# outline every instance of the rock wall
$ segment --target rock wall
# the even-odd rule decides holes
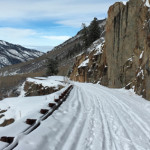
[[[108,13],[108,17],[106,25],[106,34],[105,38],[106,42],[106,52],[108,67],[108,86],[111,87],[118,87],[116,88],[125,87],[130,88],[134,86],[135,88],[135,92],[139,94],[144,96],[145,98],[150,99],[150,84],[149,68],[148,63],[149,65],[150,47],[150,15],[149,8],[145,4],[143,0],[130,0],[125,5],[122,3],[116,3],[110,7]]]
[[[106,24],[105,31],[106,29],[105,38],[105,43],[102,49],[102,53],[96,56],[94,51],[89,53],[85,55],[80,56],[77,60],[78,64],[74,65],[73,71],[71,77],[76,80],[84,82],[84,81],[89,82],[95,82],[100,81],[102,85],[104,85],[113,88],[120,88],[125,87],[128,89],[133,88],[137,94],[141,95],[145,98],[150,100],[150,8],[146,6],[145,1],[141,0],[129,0],[125,5],[121,2],[117,2],[109,8],[108,14],[108,18]],[[89,57],[89,62],[85,69],[80,69],[75,65],[79,66],[82,61],[79,61],[86,58],[84,57]],[[82,76],[82,80],[78,80],[78,78],[74,76],[75,72],[79,76],[85,74]],[[74,69],[76,68],[76,72]]]
[[[76,59],[76,63],[74,64],[72,72],[70,76],[71,80],[82,82],[89,82],[96,83],[100,83],[103,85],[107,86],[108,84],[107,70],[106,53],[104,41],[100,39],[95,42],[91,46],[88,50],[90,50],[86,53],[84,53],[77,57]],[[87,64],[83,63],[86,62],[87,62]],[[89,60],[88,62],[86,61]]]

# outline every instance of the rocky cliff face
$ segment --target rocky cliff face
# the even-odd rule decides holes
[[[149,68],[150,46],[150,15],[149,8],[145,4],[144,0],[131,0],[125,5],[122,3],[116,3],[110,7],[108,13],[108,17],[106,25],[106,34],[105,38],[106,42],[106,52],[108,68],[108,87],[125,87],[130,88],[134,86],[136,93],[144,96],[145,98],[150,99],[150,83]]]
[[[107,67],[106,56],[106,52],[104,48],[105,47],[104,40],[105,39],[101,38],[93,43],[89,48],[87,53],[84,53],[76,57],[76,63],[74,64],[72,72],[70,76],[71,79],[77,81],[81,82],[85,82],[100,83],[107,86],[108,84]]]
[[[123,3],[119,2],[116,3],[109,8],[108,14],[108,18],[106,24],[105,43],[102,49],[102,53],[96,56],[94,52],[92,56],[91,52],[85,57],[89,57],[89,62],[92,62],[92,64],[88,63],[85,70],[78,67],[76,75],[86,74],[86,78],[81,80],[88,82],[91,77],[94,82],[100,81],[102,85],[105,85],[109,87],[116,88],[126,87],[127,88],[134,88],[135,92],[140,95],[147,99],[150,99],[150,8],[146,6],[148,5],[148,1],[138,0],[130,0],[124,5]],[[76,73],[73,71],[72,76],[71,74],[72,79],[78,80],[77,77],[73,76]],[[90,73],[92,69],[93,74],[89,77],[89,71]],[[91,66],[92,65],[95,67],[91,68]],[[78,60],[79,66],[80,64]],[[97,59],[94,58],[97,57]]]

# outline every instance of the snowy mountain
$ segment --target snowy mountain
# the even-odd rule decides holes
[[[150,128],[150,103],[134,93],[133,90],[117,89],[112,89],[96,84],[87,83],[71,82],[73,89],[65,94],[63,94],[70,85],[66,84],[63,89],[52,94],[42,96],[30,97],[7,98],[0,102],[1,109],[0,112],[1,117],[0,121],[2,122],[5,120],[14,119],[13,123],[4,127],[0,127],[0,149],[31,150],[149,150],[150,146],[150,134],[149,136]],[[63,81],[63,77],[52,77],[49,86],[52,86],[52,83],[57,81],[56,85]],[[41,78],[40,84],[41,83],[45,84],[47,78]],[[59,101],[55,102],[57,98]],[[48,87],[48,81],[46,85]]]
[[[39,52],[39,51],[26,48],[19,45],[15,45],[4,41],[0,40],[0,68],[2,68],[2,67],[10,65],[19,63],[28,61],[32,59],[40,56],[43,55],[43,52]]]

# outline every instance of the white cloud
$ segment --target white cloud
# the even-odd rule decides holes
[[[1,27],[0,30],[0,37],[1,39],[7,37],[9,38],[10,37],[14,39],[18,38],[29,37],[37,34],[36,31],[29,29],[21,29],[15,28]]]
[[[72,38],[69,36],[42,36],[42,37],[47,39],[54,40],[64,41],[70,39],[68,38]]]
[[[55,46],[36,46],[26,45],[22,45],[27,48],[34,49],[45,52],[52,50],[54,47]]]
[[[124,1],[122,1],[125,6],[128,0]]]
[[[72,29],[76,30],[80,28],[82,23],[88,24],[94,17],[103,18],[107,13],[108,7],[112,4],[117,0],[79,0],[0,0],[0,20],[1,26],[8,26],[6,27],[0,27],[0,39],[13,43],[17,44],[26,45],[45,46],[46,45],[55,46],[61,43],[70,38],[69,34],[70,35],[74,34],[74,32],[70,32],[67,27],[77,27]],[[50,23],[50,28],[45,28],[41,25],[43,20]],[[53,29],[55,23],[61,25]],[[67,29],[60,28],[65,26]],[[21,28],[16,28],[21,25]],[[25,27],[27,23],[28,27]],[[35,29],[30,29],[30,28],[34,28]],[[34,22],[38,22],[37,24]],[[29,25],[33,25],[32,27]]]
[[[57,21],[58,24],[61,24],[69,26],[78,27],[76,28],[81,27],[82,23],[85,23],[87,26],[93,19],[93,17],[89,16],[88,18],[82,17],[80,17],[76,19],[70,18],[62,20]]]
[[[106,13],[109,5],[111,3],[99,1],[95,2],[91,1],[80,0],[82,1],[76,0],[77,1],[73,0],[72,1],[68,0],[30,0],[23,1],[17,0],[6,0],[4,1],[0,1],[0,20],[18,20],[16,21],[23,20],[29,20],[48,19],[54,19],[59,21],[65,24],[66,26],[65,22],[67,22],[67,20],[79,20],[79,18],[87,18],[87,19],[92,16],[92,18],[100,14]],[[69,25],[74,26],[74,21],[72,25],[70,21]],[[80,26],[81,24],[83,22],[80,22]]]
[[[31,44],[33,43],[35,38],[36,38],[38,34],[35,30],[29,29],[25,29],[9,28],[1,27],[0,30],[0,39],[3,40],[7,41],[11,43],[17,44],[21,44],[22,45],[26,43],[27,44]]]
[[[52,46],[53,47],[69,39],[70,37],[71,36],[67,36],[57,35],[59,36],[50,35],[50,33],[46,32],[48,33],[39,32],[35,30],[29,29],[25,29],[9,28],[0,28],[0,40],[8,41],[8,42],[16,44],[25,45],[36,45],[33,47],[37,47],[43,50],[43,46],[49,45],[48,47]],[[42,48],[40,48],[41,46]]]

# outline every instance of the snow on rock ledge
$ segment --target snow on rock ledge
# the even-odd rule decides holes
[[[148,0],[143,0],[143,1],[147,7],[150,7],[150,1]]]
[[[82,62],[78,68],[85,67],[86,67],[89,62],[89,59],[86,59],[86,60]]]
[[[63,78],[65,77],[59,77],[61,76],[55,77],[54,76],[46,78],[42,77],[32,78],[28,78],[23,85],[21,92],[20,97],[27,96],[37,96],[50,94],[55,92],[63,88],[64,86],[65,88],[65,83],[66,79]]]
[[[22,91],[21,90],[22,95],[19,97],[11,98],[7,98],[1,101],[0,102],[0,135],[6,135],[2,133],[4,129],[4,126],[6,129],[7,127],[6,132],[9,127],[10,131],[6,133],[8,133],[9,134],[14,131],[19,132],[21,128],[27,127],[26,126],[26,124],[24,122],[29,114],[31,118],[38,118],[40,115],[39,110],[44,107],[47,108],[49,102],[54,102],[54,99],[59,97],[62,92],[68,87],[69,82],[67,78],[59,76],[53,76],[45,78],[43,77],[32,78],[28,78],[27,81],[33,81],[29,83],[34,85],[35,83],[37,88],[41,86],[41,91],[46,93],[49,90],[47,89],[54,91],[55,93],[45,95],[41,96],[38,96],[24,97],[26,93],[26,91],[24,89],[26,81],[21,87]],[[30,91],[35,90],[31,88],[33,87],[29,87],[28,91],[32,90]],[[19,126],[18,124],[17,129],[15,125],[19,122]],[[31,92],[32,95],[35,91],[33,93]],[[48,89],[45,88],[47,87]],[[0,147],[1,149],[1,145]]]

